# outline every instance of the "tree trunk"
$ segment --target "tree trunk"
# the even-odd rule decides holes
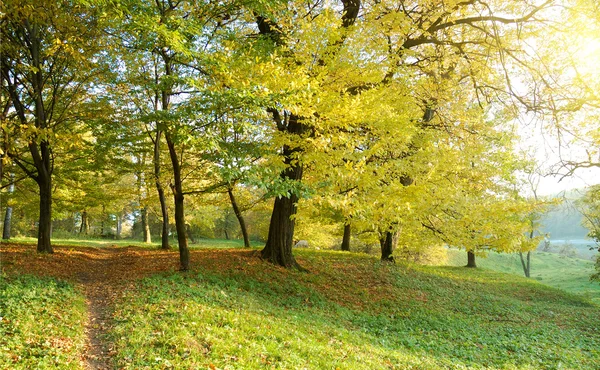
[[[238,220],[243,237],[244,243],[244,248],[251,248],[247,229],[245,221],[242,213],[240,209],[234,196],[232,188],[228,188],[228,192],[231,203],[234,213]]]
[[[295,221],[293,217],[297,211],[297,206],[298,196],[293,192],[288,196],[280,196],[275,199],[274,205],[269,227],[268,238],[265,246],[261,252],[261,256],[272,263],[289,268],[300,268],[294,257],[292,252]],[[303,170],[302,165],[299,161],[298,156],[300,152],[300,148],[292,148],[286,145],[283,148],[284,163],[288,167],[281,173],[281,177],[286,181],[290,180],[300,182],[302,178]],[[287,124],[281,120],[278,113],[274,113],[274,117],[277,122],[279,129],[292,134],[301,135],[307,130],[307,126],[301,122],[300,118],[293,114],[289,116]]]
[[[41,253],[54,253],[51,244],[51,208],[52,196],[51,180],[50,176],[43,178],[41,173],[38,178],[39,179],[38,184],[40,192],[40,206],[38,230],[38,234],[37,251]]]
[[[183,192],[180,165],[175,146],[169,134],[165,131],[165,137],[168,147],[173,169],[173,180],[172,189],[174,197],[175,209],[175,220],[177,235],[180,257],[180,270],[185,271],[189,270],[189,251],[187,243],[186,230],[184,211],[184,196]]]
[[[341,250],[344,251],[350,251],[351,228],[351,225],[352,224],[348,223],[344,225],[343,241],[342,239]]]
[[[157,130],[156,137],[154,144],[154,169],[155,183],[157,190],[159,198],[161,209],[162,220],[161,243],[161,249],[165,250],[169,250],[169,218],[168,211],[165,194],[164,190],[160,181],[160,142],[162,134],[161,130]]]
[[[119,240],[121,239],[122,225],[122,217],[119,213],[117,216],[116,234],[115,237],[118,241]]]
[[[89,231],[89,221],[88,217],[87,212],[88,211],[84,210],[81,215],[81,223],[79,233],[82,234],[87,235]]]
[[[3,225],[3,230],[2,239],[6,240],[10,239],[11,232],[11,228],[12,212],[13,211],[12,207],[8,206],[6,209]]]
[[[381,261],[394,262],[395,262],[393,255],[393,234],[390,230],[385,233],[385,238],[380,239],[381,247]]]
[[[9,206],[7,206],[3,223],[3,232],[2,239],[6,240],[10,239],[11,233],[11,227],[13,208]],[[8,190],[8,193],[11,194],[14,192],[14,174],[10,173],[11,183]],[[0,158],[0,162],[2,161],[2,158]],[[0,173],[0,180],[2,175]],[[0,167],[2,164],[0,163]]]
[[[474,268],[478,267],[476,266],[475,253],[472,251],[467,251],[468,258],[468,262],[466,266],[464,267]]]
[[[141,210],[141,221],[142,225],[143,241],[145,243],[151,243],[151,236],[149,224],[148,219],[148,212],[147,207],[143,207]]]
[[[530,259],[531,251],[528,251],[527,253],[526,260],[524,259],[523,254],[522,252],[519,252],[520,259],[521,261],[525,276],[528,278],[530,278]]]

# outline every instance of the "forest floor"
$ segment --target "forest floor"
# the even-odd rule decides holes
[[[361,254],[295,249],[297,260],[309,272],[289,271],[258,259],[256,250],[239,249],[196,249],[191,251],[191,270],[183,274],[178,271],[178,252],[146,248],[115,246],[98,247],[56,246],[53,255],[39,255],[33,245],[0,244],[0,368],[23,369],[168,369],[172,368],[217,369],[323,369],[465,369],[599,368],[600,360],[600,330],[597,326],[600,307],[584,299],[521,277],[488,270],[381,263],[376,257]]]
[[[178,258],[177,251],[165,251],[128,247],[109,246],[104,247],[54,246],[54,253],[50,255],[40,255],[35,252],[35,245],[3,244],[0,250],[2,271],[8,274],[15,273],[62,279],[79,285],[84,295],[87,309],[87,319],[85,325],[85,349],[80,360],[85,369],[94,370],[112,369],[111,360],[114,351],[107,339],[107,333],[112,326],[115,301],[119,293],[127,289],[128,284],[138,279],[157,273],[176,269]]]

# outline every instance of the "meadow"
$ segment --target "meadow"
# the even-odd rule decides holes
[[[85,323],[93,313],[82,303],[93,298],[85,286],[96,277],[113,293],[104,304],[110,317],[105,330],[95,332],[108,349],[105,360],[110,368],[121,369],[303,369],[593,369],[600,365],[600,331],[597,325],[600,307],[584,297],[545,285],[538,281],[485,268],[439,267],[381,263],[375,256],[331,251],[296,250],[297,259],[309,272],[289,271],[259,260],[256,249],[195,248],[192,252],[192,270],[186,273],[177,272],[177,253],[136,247],[58,246],[54,255],[38,256],[31,245],[2,245],[2,281],[0,285],[0,368],[29,369],[34,364],[41,369],[72,369],[89,368],[85,353],[89,350],[89,325]]]

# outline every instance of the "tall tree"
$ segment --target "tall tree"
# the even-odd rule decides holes
[[[68,126],[78,123],[83,116],[82,107],[96,68],[93,56],[98,52],[102,36],[98,28],[98,19],[94,8],[73,1],[3,1],[0,21],[2,42],[0,46],[2,87],[3,94],[9,95],[14,115],[9,118],[12,139],[8,147],[8,156],[20,169],[37,183],[39,192],[38,252],[52,253],[51,240],[52,202],[52,180],[56,151],[53,147],[64,140],[56,140],[56,136],[64,132],[68,135]]]

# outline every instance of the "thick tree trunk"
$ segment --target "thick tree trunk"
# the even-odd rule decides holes
[[[385,233],[385,238],[380,239],[381,247],[381,261],[394,262],[395,262],[393,255],[393,234],[390,230]]]
[[[38,234],[37,251],[41,253],[54,253],[51,244],[51,212],[52,192],[50,175],[46,178],[42,178],[40,173],[38,184],[40,192],[40,208],[39,215]]]
[[[473,268],[477,268],[476,263],[475,253],[472,251],[467,251],[468,261],[467,265],[465,267]]]
[[[524,259],[523,254],[522,252],[519,252],[520,259],[521,261],[525,276],[528,278],[530,278],[530,261],[531,251],[528,251],[526,256],[526,260]]]
[[[244,248],[250,248],[250,243],[247,229],[245,221],[242,213],[238,205],[233,193],[233,189],[228,188],[228,192],[231,203],[234,213],[238,220],[243,237],[244,243]]]
[[[275,199],[274,206],[270,222],[267,242],[261,253],[261,257],[275,264],[289,268],[300,268],[292,254],[293,240],[295,222],[293,217],[297,211],[297,204],[298,198],[296,194],[292,192],[289,197],[280,196]],[[300,182],[303,174],[303,168],[297,157],[300,151],[298,148],[292,148],[286,145],[283,149],[284,164],[288,167],[281,174],[282,178],[287,181],[291,180]],[[281,130],[292,134],[301,135],[307,130],[307,126],[303,124],[298,116],[290,115],[286,124],[278,120],[279,113],[273,115]]]
[[[180,257],[180,270],[185,271],[189,270],[189,251],[187,243],[186,230],[184,211],[184,197],[182,185],[181,170],[178,156],[177,155],[175,146],[169,134],[165,131],[165,137],[168,147],[173,169],[173,180],[172,189],[174,197],[175,209],[175,220],[177,235]]]
[[[351,225],[352,224],[348,223],[344,225],[343,241],[342,239],[341,250],[344,251],[350,251],[351,228]]]
[[[298,198],[294,195],[288,197],[279,197],[275,199],[274,206],[270,222],[268,238],[265,246],[261,252],[261,256],[272,263],[289,268],[300,268],[292,254],[293,238],[295,223],[291,216],[296,214],[296,205]]]
[[[148,219],[148,212],[147,207],[143,207],[141,210],[141,221],[142,225],[143,241],[145,243],[151,243],[151,236],[149,224]]]

